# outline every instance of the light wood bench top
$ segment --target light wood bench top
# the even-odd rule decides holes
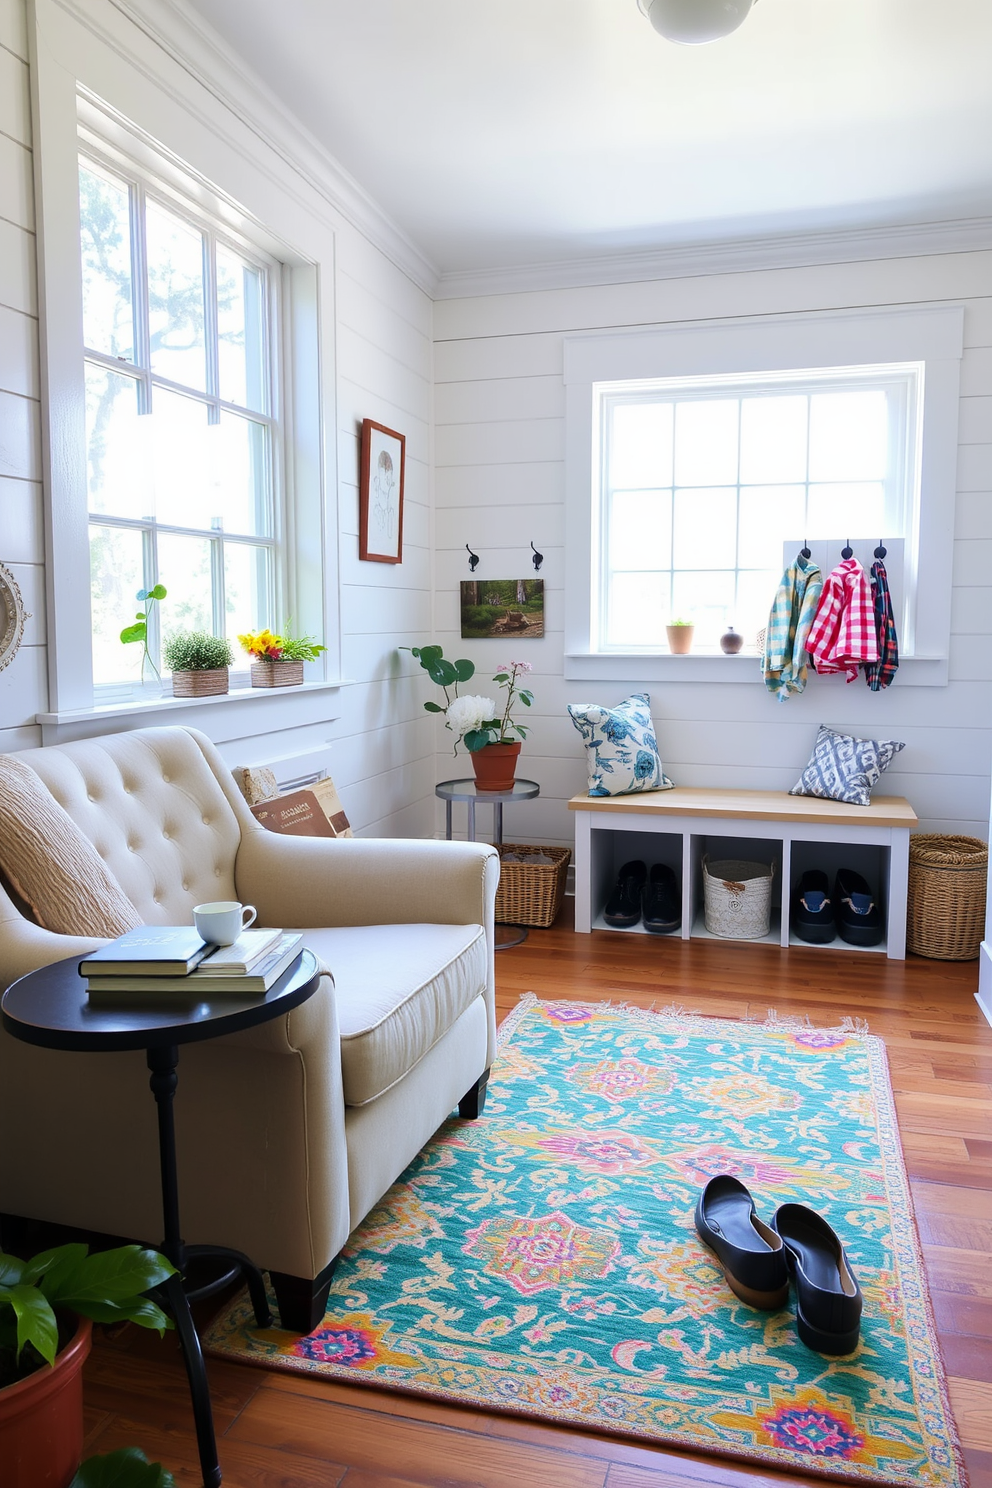
[[[584,794],[573,796],[567,804],[574,811],[605,811],[636,814],[773,821],[807,824],[844,825],[868,825],[884,827],[912,828],[919,820],[908,801],[900,797],[878,797],[866,807],[814,797],[792,796],[785,792],[677,787],[668,791],[638,793],[613,797],[590,797]]]

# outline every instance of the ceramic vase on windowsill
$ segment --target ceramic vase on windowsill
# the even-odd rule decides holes
[[[475,775],[477,789],[481,791],[508,792],[513,790],[517,760],[521,750],[521,742],[509,742],[488,744],[470,754]]]

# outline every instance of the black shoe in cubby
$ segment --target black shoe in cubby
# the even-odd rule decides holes
[[[850,869],[838,870],[835,881],[835,913],[838,930],[842,939],[853,946],[868,947],[877,945],[883,940],[884,928],[881,912],[875,901],[868,883],[862,876]]]
[[[669,934],[681,930],[681,897],[675,872],[669,865],[655,864],[651,868],[648,880],[642,891],[642,914],[645,931],[656,934]]]
[[[834,940],[837,934],[833,904],[829,896],[829,885],[826,873],[819,870],[810,870],[803,873],[793,894],[792,907],[792,926],[797,938],[812,944],[827,944]]]
[[[637,925],[641,917],[641,893],[647,878],[646,864],[641,860],[634,860],[623,865],[619,871],[616,884],[605,906],[603,917],[606,924],[614,928],[630,928]]]

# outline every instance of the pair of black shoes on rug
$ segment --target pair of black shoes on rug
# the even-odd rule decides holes
[[[797,937],[811,944],[831,943],[839,932],[842,939],[853,946],[868,947],[878,945],[883,938],[883,925],[881,913],[873,898],[869,885],[862,876],[850,869],[841,869],[836,873],[833,900],[829,896],[829,885],[826,873],[816,870],[804,872],[793,895],[792,924]]]
[[[750,1306],[773,1311],[787,1304],[790,1276],[796,1287],[796,1320],[799,1337],[808,1347],[825,1355],[847,1355],[857,1348],[863,1297],[837,1234],[817,1212],[796,1202],[779,1206],[769,1226],[758,1218],[750,1191],[733,1175],[718,1175],[707,1184],[696,1206],[695,1225],[701,1240],[716,1253],[732,1291]]]
[[[614,928],[633,928],[643,919],[644,927],[649,933],[668,934],[681,929],[681,898],[677,879],[673,869],[665,864],[654,864],[649,873],[643,860],[627,862],[620,870],[615,886],[606,904],[603,917],[606,924]]]

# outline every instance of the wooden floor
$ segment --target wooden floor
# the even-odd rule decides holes
[[[875,954],[694,942],[600,932],[578,936],[570,929],[570,901],[555,930],[531,933],[527,943],[496,956],[501,1017],[526,990],[548,998],[615,999],[646,1007],[680,1002],[686,1009],[735,1018],[776,1012],[805,1015],[822,1027],[850,1013],[864,1018],[887,1043],[903,1141],[955,1412],[974,1488],[992,1488],[992,1032],[974,1002],[978,963],[891,962]],[[224,1476],[230,1488],[505,1488],[768,1488],[823,1482],[549,1426],[212,1360],[209,1366]],[[114,1340],[99,1339],[86,1369],[88,1452],[136,1444],[170,1468],[183,1486],[199,1483],[185,1381],[174,1342],[130,1328]]]

